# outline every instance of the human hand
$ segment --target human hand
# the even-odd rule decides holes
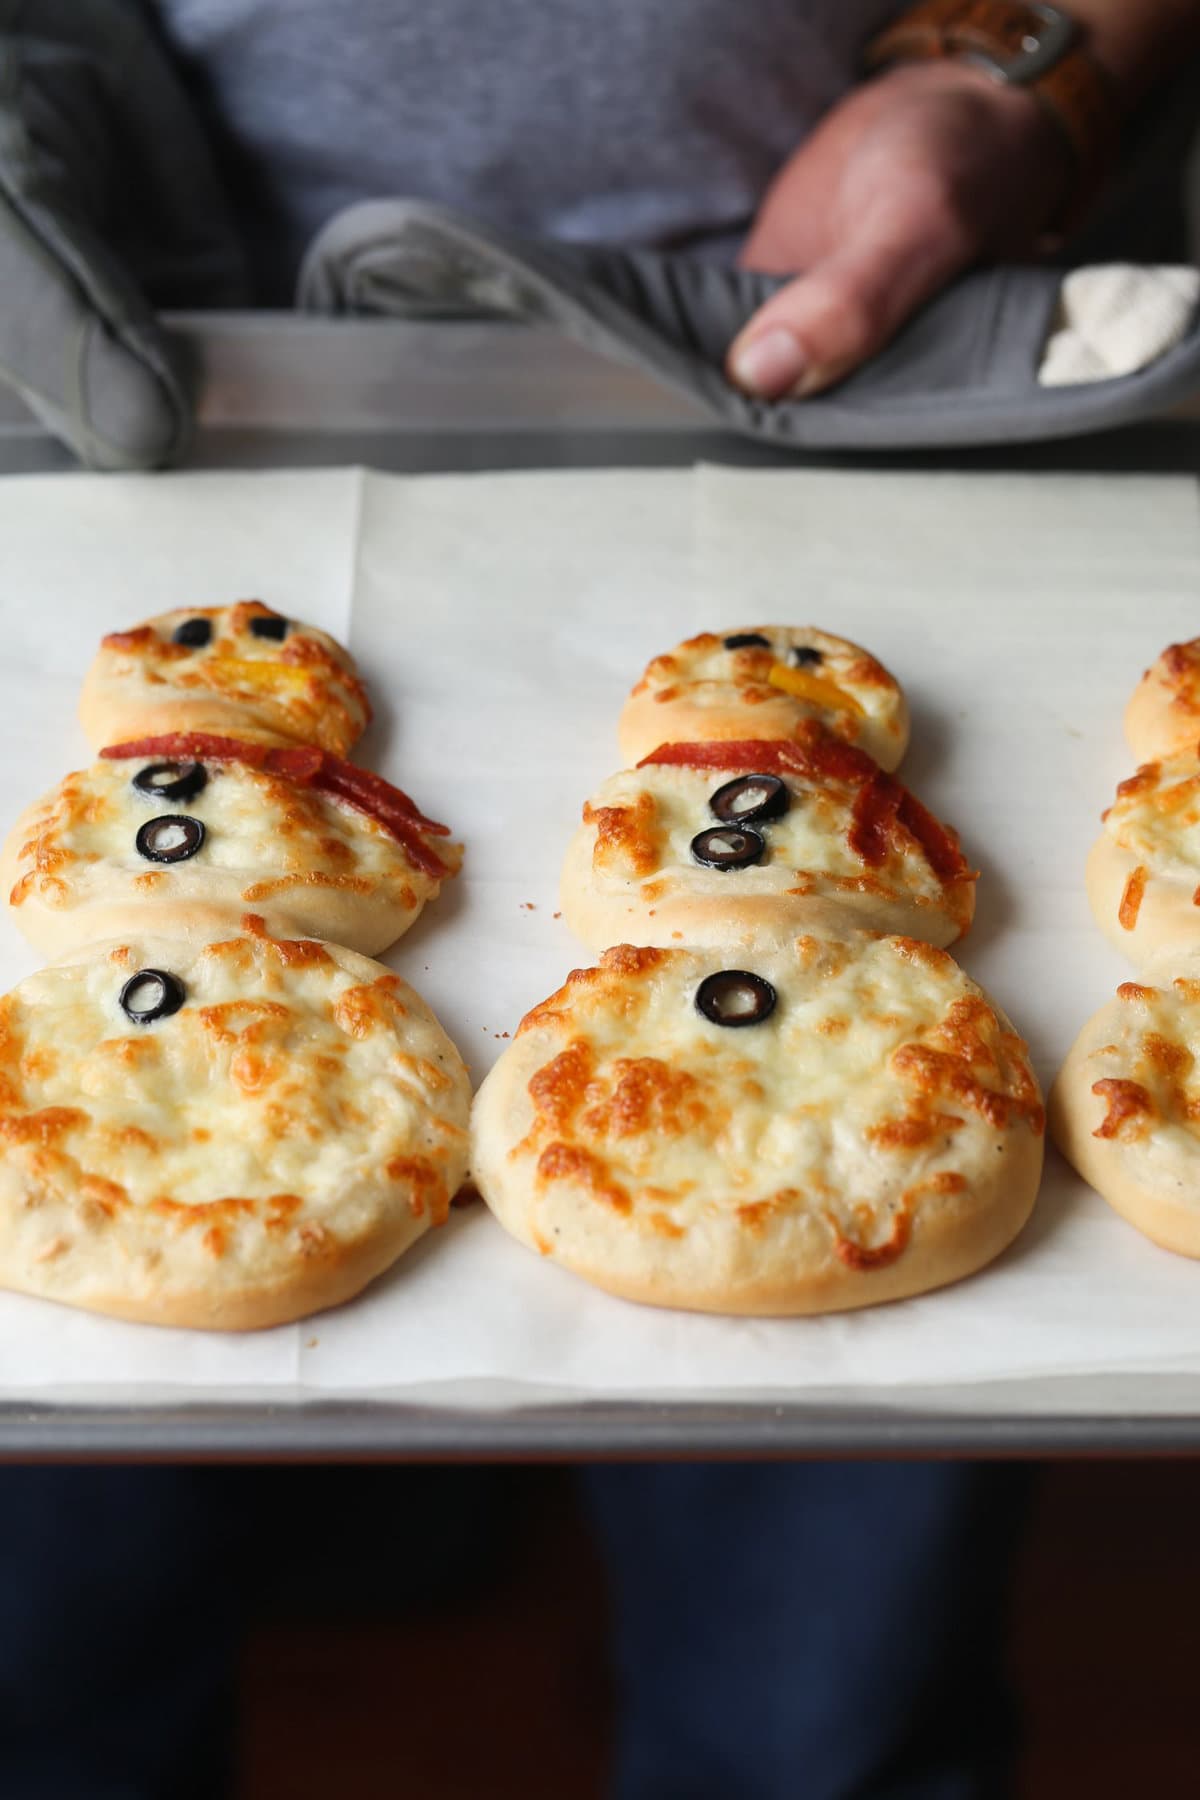
[[[234,302],[240,285],[240,254],[227,224],[204,142],[188,113],[186,98],[142,10],[122,0],[44,0],[35,6],[0,0],[0,292],[0,382],[15,389],[51,432],[94,468],[149,468],[177,459],[192,422],[189,374],[181,350],[155,314],[157,304]]]
[[[801,397],[831,386],[883,347],[916,308],[981,255],[1028,255],[1062,203],[1070,173],[1070,152],[1052,121],[1028,91],[1000,85],[982,71],[959,61],[902,66],[854,90],[833,109],[786,163],[766,194],[740,259],[744,267],[797,276],[759,309],[730,347],[725,370],[735,386],[761,398]]]

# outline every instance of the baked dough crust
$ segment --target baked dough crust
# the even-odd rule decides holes
[[[154,936],[98,946],[32,975],[0,1001],[0,1286],[127,1319],[208,1329],[245,1330],[280,1324],[352,1297],[431,1226],[442,1222],[465,1171],[470,1083],[457,1051],[420,997],[387,969],[339,946],[268,938],[251,915],[239,937],[200,945]],[[180,1010],[150,1023],[133,1023],[118,1004],[123,983],[141,968],[169,971],[184,984]]]
[[[14,921],[33,945],[51,959],[80,946],[142,931],[200,941],[234,931],[247,908],[259,914],[275,937],[315,936],[373,956],[401,936],[440,889],[440,880],[415,863],[400,842],[369,814],[335,796],[240,762],[205,760],[205,788],[187,801],[169,802],[142,797],[132,786],[133,775],[160,757],[103,760],[68,776],[20,817],[0,852],[0,889]],[[202,850],[189,860],[162,866],[144,859],[135,848],[137,829],[156,816],[188,815],[206,827]],[[462,849],[443,837],[417,834],[450,876],[460,867]]]
[[[726,950],[616,947],[531,1012],[480,1090],[472,1113],[472,1167],[477,1186],[503,1226],[526,1245],[613,1294],[656,1305],[735,1314],[806,1314],[860,1307],[925,1291],[974,1272],[1001,1252],[1023,1225],[1034,1203],[1042,1161],[1044,1112],[1025,1048],[1003,1016],[944,952],[906,938],[861,933],[838,938],[807,935],[753,955],[744,966],[773,985],[779,998],[769,1019],[732,1030],[711,1023],[695,1008],[695,993],[704,977],[731,966]]]
[[[282,618],[259,601],[243,601],[229,607],[175,609],[105,638],[86,675],[80,699],[80,720],[93,750],[148,736],[200,730],[261,741],[310,743],[344,757],[371,719],[369,701],[351,656],[326,633],[293,619],[282,641],[254,636],[251,621]],[[196,649],[174,643],[172,634],[179,625],[194,618],[212,622],[212,642]]]
[[[1089,855],[1086,871],[1087,890],[1094,916],[1110,942],[1143,971],[1200,948],[1200,763],[1194,755],[1180,755],[1141,766],[1136,774],[1120,784],[1113,804],[1104,814],[1104,831]]]
[[[1088,897],[1095,919],[1110,942],[1138,969],[1149,974],[1162,966],[1163,960],[1177,959],[1200,946],[1200,910],[1192,903],[1194,888],[1153,870],[1135,854],[1105,835],[1098,839],[1088,856],[1085,874]]]
[[[908,742],[908,705],[896,679],[867,651],[847,640],[812,627],[755,626],[697,635],[651,661],[626,701],[618,725],[620,754],[632,766],[666,743],[708,742],[717,739],[786,739],[796,735],[798,727],[814,718],[843,742],[859,745],[889,772],[899,764]],[[766,636],[770,647],[724,648],[726,636]],[[791,651],[810,649],[821,659],[810,666],[793,669]],[[809,691],[790,691],[779,680]]]
[[[561,880],[561,905],[568,927],[593,951],[621,942],[670,947],[677,944],[754,945],[804,930],[865,929],[911,935],[944,948],[966,932],[973,916],[975,875],[958,852],[957,838],[935,822],[932,852],[896,817],[896,796],[923,821],[929,817],[891,777],[882,775],[868,757],[834,746],[834,769],[822,766],[819,737],[808,748],[800,743],[762,744],[758,772],[784,780],[791,802],[782,818],[754,825],[768,846],[763,860],[742,869],[717,870],[696,862],[690,847],[695,834],[720,825],[708,802],[721,785],[749,774],[745,761],[728,767],[655,764],[613,775],[583,806],[583,822],[568,847]],[[865,805],[880,795],[888,829],[867,833]]]
[[[1130,981],[1082,1028],[1053,1086],[1048,1108],[1053,1140],[1072,1165],[1120,1215],[1160,1246],[1188,1257],[1200,1257],[1200,1079],[1200,980],[1182,975],[1156,986]]]
[[[1187,751],[1195,754],[1200,746],[1200,637],[1187,642],[1168,646],[1145,673],[1128,701],[1124,718],[1125,736],[1139,764]]]

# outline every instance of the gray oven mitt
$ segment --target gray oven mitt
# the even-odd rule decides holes
[[[144,469],[177,459],[187,441],[191,417],[188,374],[177,346],[158,323],[151,304],[235,304],[246,299],[241,261],[203,138],[190,115],[185,96],[137,0],[0,0],[0,378],[16,389],[45,425],[94,468]]]
[[[884,351],[830,392],[797,402],[766,403],[745,397],[727,383],[721,371],[726,349],[753,312],[784,281],[684,256],[523,241],[434,205],[409,201],[376,201],[353,206],[335,217],[311,245],[301,272],[297,303],[305,310],[332,314],[371,313],[411,318],[492,315],[553,325],[586,347],[632,363],[694,400],[719,422],[778,447],[847,450],[939,447],[1040,439],[1111,427],[1161,412],[1200,387],[1200,320],[1194,318],[1181,343],[1139,373],[1066,387],[1039,387],[1036,372],[1057,306],[1064,271],[1047,267],[996,267],[970,272],[919,312]]]

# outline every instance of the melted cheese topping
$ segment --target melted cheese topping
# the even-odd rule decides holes
[[[537,1057],[528,1088],[528,1127],[507,1158],[543,1201],[565,1181],[585,1193],[604,1218],[632,1229],[683,1237],[716,1209],[756,1233],[771,1216],[814,1215],[827,1223],[843,1261],[901,1254],[923,1197],[961,1191],[990,1169],[995,1148],[1011,1133],[1042,1134],[1044,1110],[1023,1044],[946,954],[909,939],[862,934],[846,941],[809,936],[752,958],[751,972],[771,981],[779,999],[763,1023],[730,1029],[712,1024],[695,1008],[695,991],[704,977],[726,965],[714,951],[613,950],[526,1017],[509,1056]]]
[[[303,942],[274,942],[259,934],[200,947],[154,938],[103,947],[29,977],[0,1003],[0,1198],[37,1230],[42,1216],[78,1250],[89,1231],[145,1213],[174,1230],[212,1233],[205,1247],[217,1259],[237,1240],[314,1230],[353,1236],[387,1190],[411,1187],[411,1207],[440,1221],[462,1176],[469,1086],[459,1057],[423,1003],[397,976],[352,953]],[[164,969],[182,981],[187,996],[180,1011],[151,1023],[134,1024],[118,1004],[122,986],[140,968]]]
[[[883,666],[866,651],[848,641],[816,629],[763,626],[741,628],[722,635],[704,632],[651,662],[632,693],[647,694],[665,703],[686,697],[690,705],[725,709],[736,704],[755,706],[776,698],[785,690],[820,715],[844,713],[885,721],[895,710],[899,695],[898,684]],[[724,636],[751,634],[767,637],[769,646],[725,649]],[[788,653],[803,646],[820,652],[820,661],[806,667],[792,667]]]
[[[341,753],[360,735],[371,715],[366,692],[347,653],[327,634],[293,620],[281,640],[255,636],[251,628],[253,619],[281,617],[258,601],[246,601],[227,608],[176,609],[129,630],[110,634],[102,642],[103,681],[116,689],[112,704],[123,712],[122,737],[138,736],[139,708],[164,706],[173,693],[185,701],[211,695],[222,701],[245,704],[283,737]],[[174,643],[173,633],[185,620],[202,618],[212,622],[210,643],[197,647]]]
[[[1172,690],[1172,703],[1185,715],[1200,715],[1200,638],[1168,646],[1154,667],[1163,683]]]
[[[16,909],[32,899],[62,912],[126,895],[205,901],[225,894],[240,910],[306,889],[340,890],[366,899],[381,898],[414,914],[441,886],[408,858],[402,844],[365,811],[316,790],[237,762],[206,762],[207,785],[192,799],[174,802],[142,795],[133,786],[133,777],[155,759],[104,760],[68,776],[22,820],[9,901]],[[190,815],[205,825],[205,839],[199,852],[185,861],[159,865],[142,857],[134,844],[139,828],[154,817]],[[439,836],[429,840],[453,872],[461,859],[461,850]]]
[[[739,897],[802,892],[827,896],[853,890],[880,898],[942,908],[964,926],[971,914],[972,873],[946,883],[930,864],[919,842],[898,824],[893,827],[882,863],[869,863],[855,846],[855,803],[862,781],[811,778],[799,772],[786,777],[791,803],[785,816],[768,822],[748,821],[747,829],[759,832],[768,846],[761,862],[737,870],[716,870],[696,863],[690,850],[693,837],[722,823],[710,810],[709,799],[726,782],[740,777],[745,771],[660,765],[625,771],[611,777],[584,806],[583,823],[594,831],[593,878],[601,892],[638,898],[649,906],[679,894],[713,896],[735,904]]]
[[[1103,816],[1106,835],[1155,875],[1187,883],[1192,888],[1200,881],[1200,768],[1194,755],[1182,754],[1143,765],[1134,776],[1119,785],[1115,801]]]
[[[1172,1160],[1183,1158],[1192,1163],[1200,1152],[1200,981],[1180,977],[1163,989],[1131,981],[1118,988],[1116,1003],[1103,1013],[1103,1042],[1087,1057],[1091,1091],[1104,1105],[1104,1115],[1092,1136],[1119,1144],[1135,1165],[1141,1163],[1151,1185]]]

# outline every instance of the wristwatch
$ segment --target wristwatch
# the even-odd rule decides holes
[[[973,63],[1002,84],[1025,87],[1039,101],[1062,134],[1076,164],[1077,180],[1070,210],[1077,213],[1081,196],[1090,194],[1115,157],[1120,113],[1108,75],[1086,47],[1084,28],[1060,7],[1017,0],[920,0],[885,27],[866,47],[865,70],[872,74],[901,62],[951,58]]]

